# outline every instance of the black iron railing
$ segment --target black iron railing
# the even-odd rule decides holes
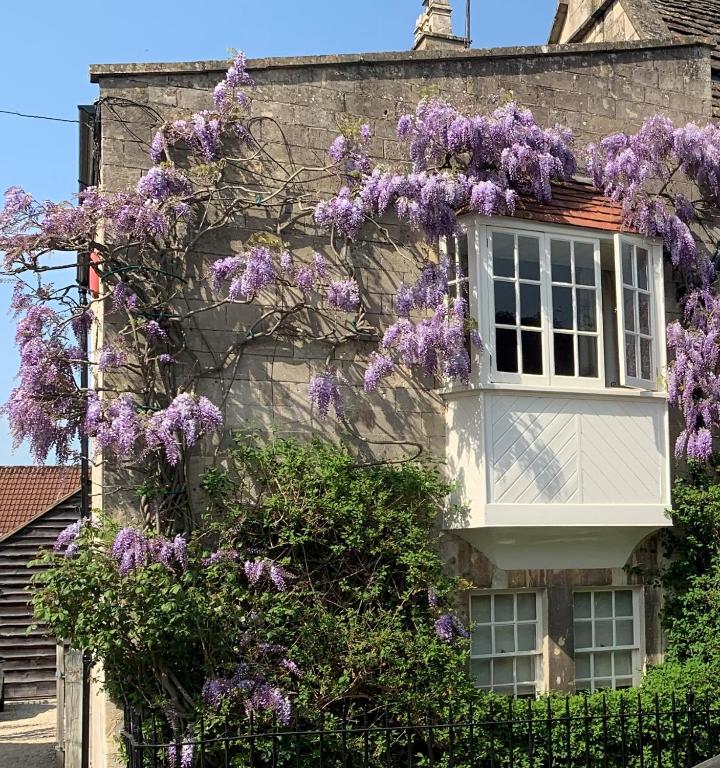
[[[688,768],[720,752],[720,704],[688,695],[685,699],[615,695],[605,697],[512,701],[444,720],[395,718],[386,712],[350,717],[333,717],[314,727],[297,721],[288,725],[260,724],[251,717],[240,729],[220,729],[217,722],[199,720],[187,734],[168,737],[166,722],[127,710],[123,737],[129,768],[391,768],[635,768]]]

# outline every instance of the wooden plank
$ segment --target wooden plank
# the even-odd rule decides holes
[[[82,760],[82,695],[83,691],[82,678],[82,653],[74,650],[68,650],[65,654],[65,721],[64,725],[65,741],[65,764],[67,768],[80,768]]]

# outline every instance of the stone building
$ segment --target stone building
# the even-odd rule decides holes
[[[442,390],[398,374],[353,415],[362,434],[378,441],[398,436],[446,459],[458,486],[465,513],[444,521],[442,544],[448,568],[474,585],[459,609],[473,623],[472,670],[480,686],[518,695],[552,689],[567,690],[630,686],[664,653],[658,618],[660,594],[622,566],[654,563],[660,555],[657,532],[667,524],[671,477],[670,426],[662,373],[665,363],[664,318],[676,310],[675,288],[663,270],[662,247],[622,231],[618,210],[579,181],[559,189],[552,206],[530,207],[514,219],[466,219],[467,235],[445,246],[466,268],[472,308],[490,352],[475,359],[471,386]],[[682,12],[665,0],[571,0],[560,2],[547,46],[482,50],[466,48],[464,38],[453,34],[448,0],[425,0],[413,51],[251,60],[248,68],[256,83],[252,114],[274,117],[285,129],[286,148],[301,163],[323,157],[342,120],[352,117],[372,124],[371,154],[390,164],[402,158],[395,130],[398,117],[412,110],[430,84],[459,108],[483,112],[510,94],[545,125],[561,122],[574,130],[579,145],[617,131],[633,131],[658,111],[679,123],[708,121],[719,107],[713,20],[702,2],[688,2]],[[101,188],[111,191],[132,187],[150,166],[145,145],[157,125],[147,106],[164,119],[207,107],[227,62],[93,65],[90,76],[100,90],[96,165]],[[334,429],[313,416],[307,397],[307,383],[323,361],[312,347],[283,345],[246,354],[231,381],[210,377],[202,383],[208,393],[228,392],[227,428],[253,424],[281,432],[334,434]],[[381,241],[368,235],[353,246],[371,321],[382,328],[408,267]],[[92,766],[110,765],[112,719],[100,691],[93,697]],[[230,313],[200,329],[196,352],[208,355],[231,334],[235,317]],[[96,469],[94,505],[112,506],[115,477]],[[352,379],[365,353],[356,348],[338,363]],[[325,235],[308,232],[308,248],[324,249]],[[208,253],[187,268],[202,278]],[[200,453],[196,456],[197,473],[213,459]]]

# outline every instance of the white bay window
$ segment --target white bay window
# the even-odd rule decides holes
[[[470,274],[471,287],[476,285],[474,306],[492,359],[484,376],[485,382],[585,389],[623,386],[643,390],[656,390],[664,358],[660,349],[663,343],[656,319],[662,315],[662,249],[657,245],[632,236],[597,233],[569,227],[540,227],[522,222],[510,225],[478,223],[468,231],[477,244],[477,275]],[[458,238],[453,244],[452,253],[466,255]]]

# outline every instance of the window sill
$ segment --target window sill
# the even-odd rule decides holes
[[[470,396],[474,393],[481,392],[505,391],[531,395],[553,395],[572,396],[590,399],[610,399],[614,398],[629,399],[646,399],[667,400],[667,393],[663,391],[638,390],[619,387],[610,388],[596,387],[577,387],[542,385],[531,385],[508,383],[487,383],[471,382],[467,384],[454,384],[435,390],[439,395],[450,398],[455,397]]]

